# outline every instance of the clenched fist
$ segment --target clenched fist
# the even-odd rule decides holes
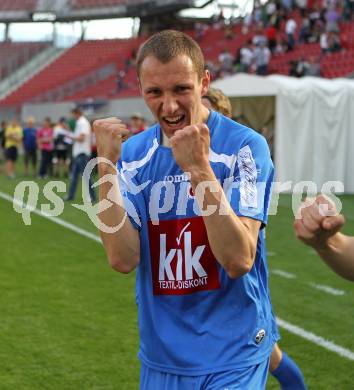
[[[108,159],[115,165],[119,159],[121,155],[121,145],[124,140],[128,138],[130,133],[125,124],[121,120],[117,118],[112,117],[103,119],[95,120],[93,124],[93,129],[96,137],[97,151],[98,157],[102,157]]]
[[[197,125],[191,125],[176,131],[170,139],[173,154],[177,163],[184,172],[197,172],[210,165],[209,160],[210,132],[206,124],[201,124]]]
[[[338,232],[345,222],[344,217],[338,213],[333,202],[323,195],[319,195],[315,200],[306,200],[298,210],[298,216],[294,223],[295,235],[306,244],[311,246],[314,248],[319,250],[326,246],[327,240]]]

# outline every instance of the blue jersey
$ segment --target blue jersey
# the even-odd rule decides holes
[[[236,215],[253,218],[262,222],[254,264],[250,272],[236,279],[229,278],[214,256],[210,247],[204,222],[190,185],[188,173],[183,172],[176,163],[171,148],[161,145],[161,130],[158,124],[131,138],[123,144],[121,159],[118,163],[120,187],[128,214],[134,227],[139,230],[141,259],[137,271],[137,295],[140,342],[139,357],[144,364],[156,370],[182,375],[200,375],[258,364],[269,356],[276,338],[269,296],[264,233],[274,170],[267,144],[264,138],[256,132],[229,119],[218,113],[211,111],[208,122],[211,140],[209,158],[212,169],[223,188]]]
[[[23,143],[25,151],[29,151],[34,150],[37,148],[36,139],[36,128],[35,128],[28,127],[23,129]]]

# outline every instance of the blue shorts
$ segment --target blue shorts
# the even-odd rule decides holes
[[[157,371],[142,364],[141,368],[140,385],[140,390],[251,390],[262,390],[266,388],[266,384],[269,365],[269,359],[266,360],[260,364],[246,368],[226,371],[199,376],[186,376],[178,375]]]

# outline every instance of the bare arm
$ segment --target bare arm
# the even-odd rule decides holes
[[[207,215],[203,215],[204,222],[206,227],[209,241],[213,254],[231,278],[237,278],[249,272],[253,265],[255,257],[260,222],[249,218],[240,218],[235,214],[213,172],[209,162],[209,131],[205,124],[200,126],[190,126],[175,133],[171,140],[172,149],[177,162],[185,172],[191,172],[191,182],[200,210],[207,210],[207,207],[214,207],[214,211]],[[207,181],[209,185],[203,191],[199,191]],[[219,212],[221,206],[224,212]]]
[[[121,226],[114,234],[101,227],[100,234],[108,259],[112,267],[119,272],[128,273],[134,270],[139,263],[140,259],[140,240],[138,231],[132,225],[125,209],[122,198],[117,177],[116,163],[120,157],[122,139],[128,131],[125,126],[119,119],[113,118],[98,120],[94,122],[94,126],[96,137],[98,157],[103,157],[113,164],[101,161],[98,166],[100,179],[109,174],[110,180],[104,181],[99,188],[99,198],[101,207],[98,212],[98,216],[103,226],[116,227]],[[106,209],[103,206],[105,201],[111,203],[110,207]]]
[[[350,237],[343,234],[339,231],[345,222],[343,215],[338,214],[333,203],[327,198],[321,195],[316,198],[315,202],[311,201],[305,202],[299,211],[299,215],[294,224],[295,233],[299,239],[316,250],[320,257],[339,275],[349,280],[354,281],[354,237]],[[325,205],[328,209],[327,214],[324,210],[320,211],[320,205]]]
[[[323,260],[339,275],[349,280],[354,281],[354,237],[350,237],[339,232],[335,234],[335,235],[328,239],[326,246],[319,248],[315,248]]]

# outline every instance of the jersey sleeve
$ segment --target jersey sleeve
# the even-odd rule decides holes
[[[138,191],[139,187],[136,181],[135,177],[134,172],[126,171],[123,170],[121,160],[117,163],[118,173],[118,179],[120,190],[124,203],[125,209],[132,224],[134,228],[140,231],[141,229],[141,212],[139,206],[139,198],[142,202],[142,194]]]
[[[267,217],[274,174],[274,169],[268,146],[264,138],[257,133],[238,151],[233,174],[231,173],[226,189],[226,195],[234,212],[239,216],[249,217],[261,221],[263,226],[267,224]]]

